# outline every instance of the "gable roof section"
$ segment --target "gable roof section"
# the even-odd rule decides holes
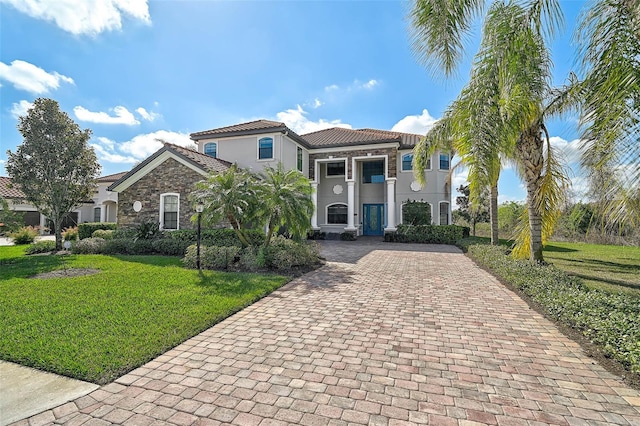
[[[130,186],[161,164],[165,160],[159,161],[162,157],[172,157],[185,164],[204,175],[211,171],[222,172],[231,167],[232,163],[177,145],[165,142],[164,146],[113,183],[106,189],[110,191],[123,190]]]
[[[382,130],[365,128],[366,129],[358,129],[357,131],[378,133],[381,134],[385,134],[391,137],[400,137],[400,149],[410,149],[414,147],[424,136],[423,135],[408,133]]]
[[[18,188],[14,184],[12,187],[12,179],[9,177],[4,177],[0,176],[0,196],[7,199],[26,199],[25,194]]]
[[[120,172],[114,174],[102,176],[96,179],[97,184],[98,183],[108,183],[117,181],[119,179],[124,176],[127,172]]]
[[[309,148],[307,141],[289,128],[283,123],[263,119],[234,125],[197,132],[190,134],[190,138],[195,141],[203,139],[214,138],[222,138],[238,136],[254,135],[273,132],[282,133],[304,146]]]

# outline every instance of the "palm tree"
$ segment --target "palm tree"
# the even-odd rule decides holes
[[[260,188],[256,176],[234,165],[223,173],[211,173],[206,179],[196,183],[195,190],[190,196],[192,203],[201,202],[204,207],[202,218],[206,224],[217,225],[226,221],[231,225],[239,239],[244,246],[250,246],[250,241],[246,234],[247,227],[259,218]]]
[[[633,0],[597,0],[586,5],[576,35],[579,47],[579,56],[585,76],[582,86],[584,98],[584,109],[582,114],[583,166],[590,171],[591,182],[599,184],[597,193],[605,202],[605,210],[611,223],[627,223],[633,226],[640,224],[640,145],[637,140],[640,130],[640,67],[638,56],[640,49],[640,2]],[[602,187],[609,188],[603,194]]]
[[[275,168],[267,167],[264,172],[264,176],[261,183],[261,208],[265,215],[268,228],[264,246],[268,246],[273,233],[285,229],[293,237],[299,239],[305,237],[311,226],[310,222],[314,207],[311,196],[312,188],[309,181],[303,174],[296,170],[286,171],[280,162]]]
[[[490,187],[492,220],[492,241],[497,242],[497,185],[502,159],[508,159],[514,163],[526,184],[528,213],[528,232],[521,233],[513,252],[517,256],[527,255],[533,261],[543,261],[542,251],[543,241],[549,234],[559,215],[561,199],[566,182],[562,169],[555,158],[544,123],[545,116],[560,109],[559,100],[549,101],[553,92],[550,87],[550,59],[541,28],[541,11],[551,5],[532,3],[528,9],[513,2],[496,1],[492,4],[485,20],[481,48],[474,60],[470,81],[445,115],[446,125],[434,128],[442,135],[442,129],[449,129],[444,134],[469,168],[469,179],[472,193],[476,196],[486,187]],[[451,63],[446,58],[456,51],[454,46],[441,51],[440,55],[445,59],[445,70]],[[418,146],[417,153],[426,150],[420,146],[434,142],[430,134]],[[568,97],[557,97],[564,100]]]

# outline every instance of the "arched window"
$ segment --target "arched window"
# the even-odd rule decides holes
[[[269,137],[265,137],[258,140],[258,159],[273,159],[273,138]]]
[[[406,225],[432,225],[432,206],[428,202],[414,201],[408,201],[402,204],[402,223]]]
[[[449,202],[440,202],[439,207],[439,221],[440,225],[449,225]]]
[[[217,143],[206,143],[204,147],[204,153],[207,155],[217,158]]]
[[[348,209],[346,204],[334,204],[327,206],[327,224],[347,224],[347,219]]]
[[[179,229],[179,194],[175,193],[169,193],[167,194],[161,194],[160,199],[160,228],[166,230],[174,230]]]
[[[413,170],[413,164],[412,166],[413,159],[413,155],[412,153],[409,153],[402,155],[402,165],[401,170],[404,171],[409,171]]]

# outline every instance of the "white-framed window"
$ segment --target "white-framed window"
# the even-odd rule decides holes
[[[331,162],[326,163],[326,177],[334,177],[345,176],[346,168],[344,161],[337,161]]]
[[[160,195],[160,227],[164,230],[175,230],[179,229],[179,193],[166,193]]]
[[[346,225],[348,222],[348,205],[341,203],[336,203],[327,206],[327,224],[342,224]]]
[[[412,153],[407,153],[402,155],[401,160],[401,171],[405,172],[412,171],[413,169],[413,162],[414,154]],[[431,158],[430,156],[427,160],[427,164],[425,170],[431,170]]]
[[[303,170],[303,151],[301,147],[297,147],[297,167],[298,171],[302,172]]]
[[[442,225],[449,225],[449,202],[440,202],[439,205],[439,224]]]
[[[258,140],[258,160],[274,159],[274,141],[272,137],[263,137]]]
[[[368,161],[362,163],[362,183],[371,183],[375,184],[380,183],[384,183],[385,179],[384,170],[384,161]]]
[[[93,222],[101,222],[101,207],[95,207],[93,211]]]
[[[207,155],[217,158],[217,143],[213,142],[211,142],[204,145],[204,153]]]
[[[439,169],[442,170],[449,170],[450,168],[450,155],[448,154],[443,154],[441,153],[439,157]]]

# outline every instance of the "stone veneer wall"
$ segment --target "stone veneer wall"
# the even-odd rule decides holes
[[[179,229],[185,229],[194,228],[189,219],[195,212],[190,205],[188,197],[196,182],[204,179],[205,177],[170,157],[149,173],[122,192],[118,194],[118,205],[117,224],[122,227],[132,227],[144,222],[160,222],[160,195],[164,193],[179,193]],[[136,201],[142,202],[142,208],[140,212],[135,212],[132,205]]]
[[[352,157],[365,157],[369,154],[374,155],[388,155],[388,177],[396,177],[397,169],[397,159],[396,161],[397,152],[397,148],[380,148],[382,149],[350,150],[338,151],[326,153],[309,154],[309,176],[312,181],[315,175],[315,159],[328,159],[330,155],[335,158],[342,158],[347,157],[348,159],[347,165],[348,169],[347,175],[347,179],[352,177]]]

